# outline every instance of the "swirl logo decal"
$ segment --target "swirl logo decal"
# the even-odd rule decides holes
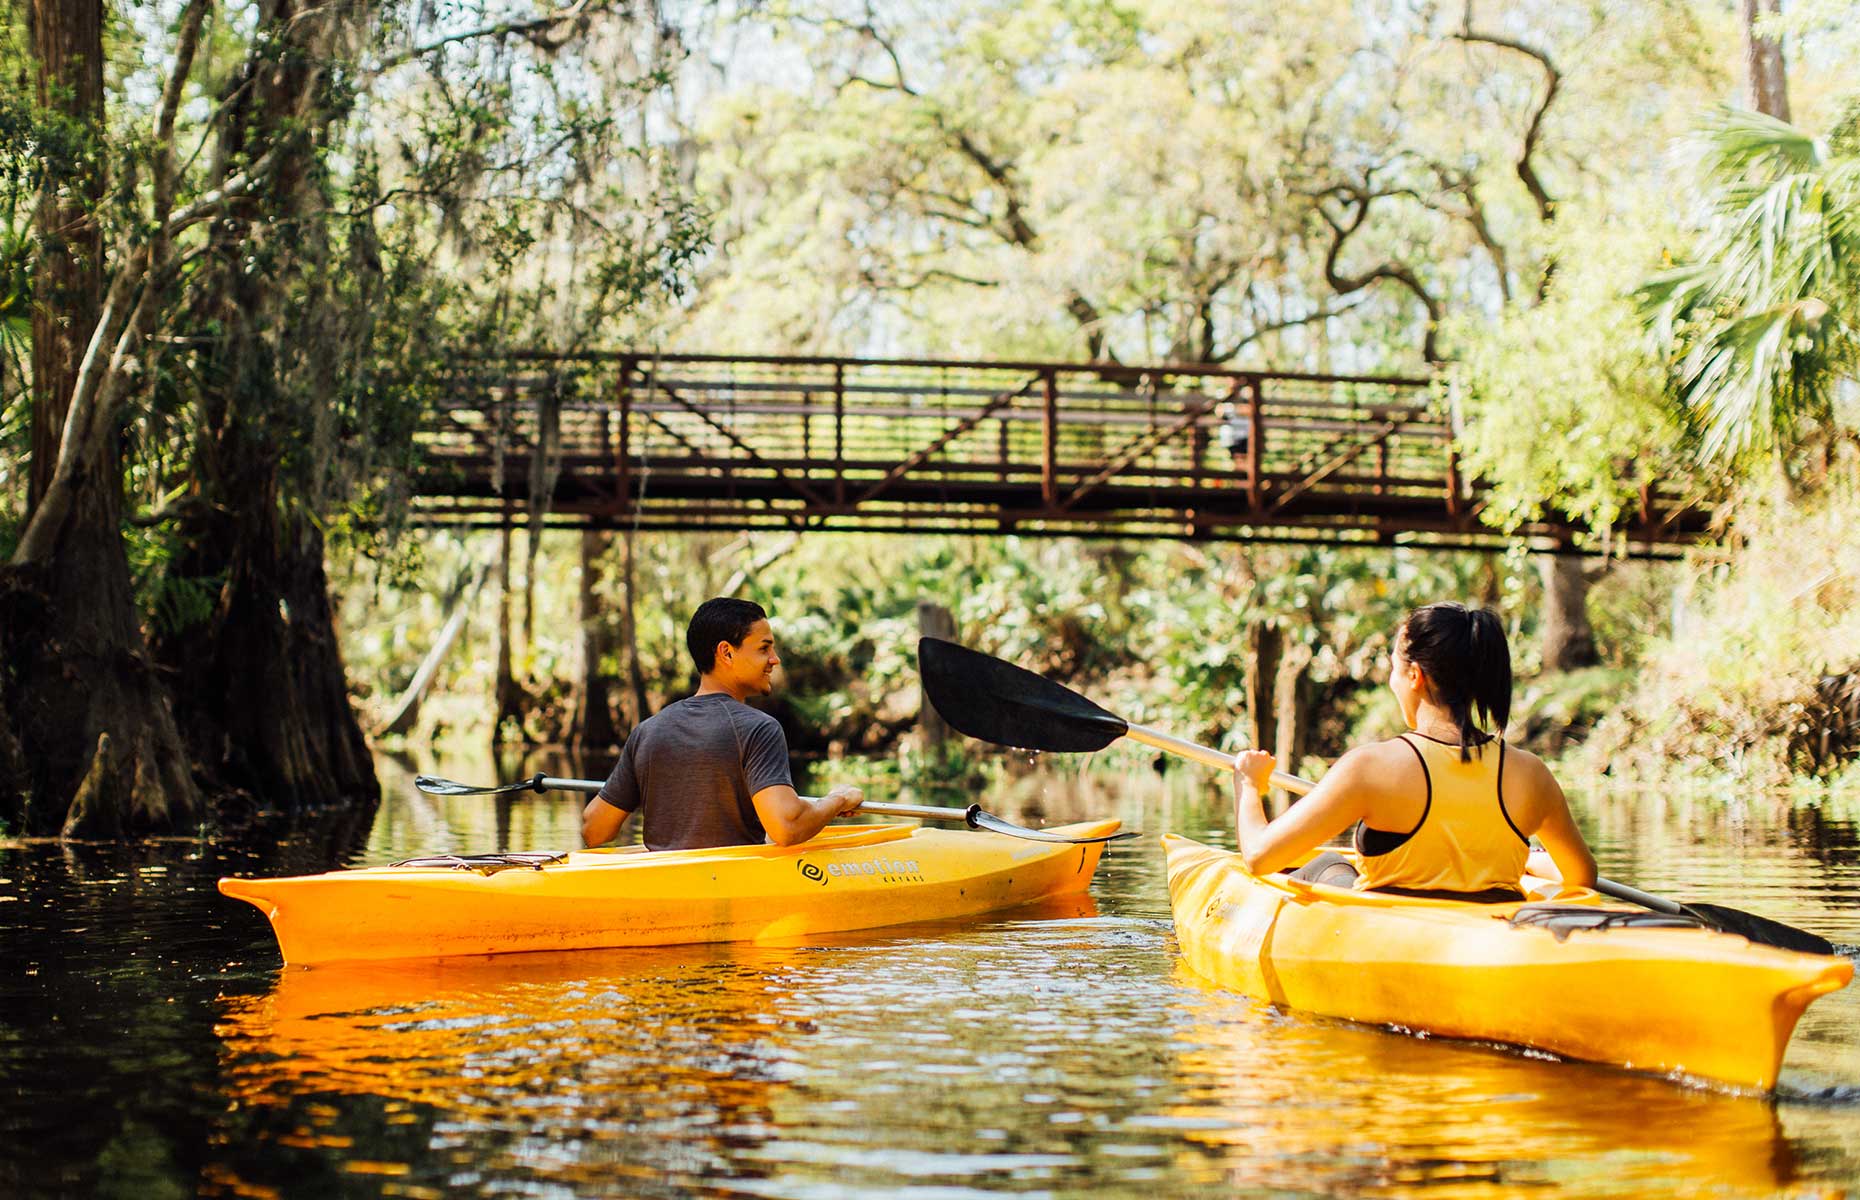
[[[809,881],[820,883],[824,886],[827,881],[826,874],[818,865],[801,860],[797,865],[800,872]]]

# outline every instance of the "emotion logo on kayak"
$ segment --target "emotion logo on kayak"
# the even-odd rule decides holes
[[[820,883],[824,886],[827,882],[826,873],[817,864],[802,861],[797,864],[799,870],[803,877],[811,881]]]

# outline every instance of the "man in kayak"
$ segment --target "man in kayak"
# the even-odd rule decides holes
[[[1293,873],[1299,877],[1380,892],[1495,901],[1518,900],[1532,835],[1540,839],[1568,885],[1593,886],[1597,868],[1557,782],[1539,758],[1476,726],[1476,711],[1501,732],[1510,714],[1512,672],[1504,631],[1496,613],[1444,602],[1413,611],[1398,627],[1391,652],[1391,684],[1409,732],[1384,742],[1355,748],[1340,758],[1315,789],[1272,822],[1265,818],[1262,797],[1276,764],[1271,754],[1252,749],[1235,756],[1238,841],[1248,870],[1259,875],[1279,870],[1353,826],[1361,874],[1342,855],[1326,852]]]
[[[799,796],[793,786],[785,737],[776,719],[745,704],[750,695],[770,695],[779,658],[766,612],[753,601],[715,597],[701,604],[688,625],[686,644],[701,677],[697,692],[641,722],[628,738],[611,775],[584,811],[581,833],[590,847],[611,841],[634,811],[645,804],[643,842],[651,851],[759,844],[793,845],[814,837],[831,819],[857,809],[864,799],[861,789],[841,784],[819,798]]]

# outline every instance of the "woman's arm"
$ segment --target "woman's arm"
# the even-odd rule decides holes
[[[1534,780],[1542,814],[1537,828],[1533,831],[1549,853],[1565,884],[1578,887],[1594,887],[1598,873],[1597,864],[1569,810],[1566,796],[1548,768],[1539,761],[1535,763]]]
[[[1365,769],[1374,747],[1361,747],[1340,758],[1317,787],[1273,821],[1266,820],[1262,796],[1276,764],[1272,754],[1257,750],[1243,751],[1235,760],[1236,820],[1240,852],[1249,873],[1265,875],[1291,864],[1363,818],[1369,802],[1369,772]]]

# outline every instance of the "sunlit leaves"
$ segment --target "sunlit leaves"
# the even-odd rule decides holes
[[[1697,171],[1707,197],[1704,222],[1688,261],[1652,277],[1640,291],[1655,338],[1670,349],[1678,402],[1699,433],[1704,457],[1733,461],[1770,450],[1791,459],[1805,432],[1830,425],[1836,388],[1860,363],[1860,156],[1832,154],[1825,144],[1792,126],[1757,113],[1718,108],[1699,133]]]
[[[1465,419],[1466,465],[1493,486],[1487,500],[1487,518],[1506,528],[1561,512],[1587,527],[1598,540],[1636,513],[1643,485],[1698,495],[1706,484],[1687,447],[1687,429],[1665,402],[1665,374],[1644,338],[1630,291],[1673,233],[1660,193],[1649,186],[1624,184],[1604,203],[1569,205],[1547,243],[1559,266],[1539,304],[1509,308],[1496,322],[1464,318],[1452,325],[1456,395]]]

